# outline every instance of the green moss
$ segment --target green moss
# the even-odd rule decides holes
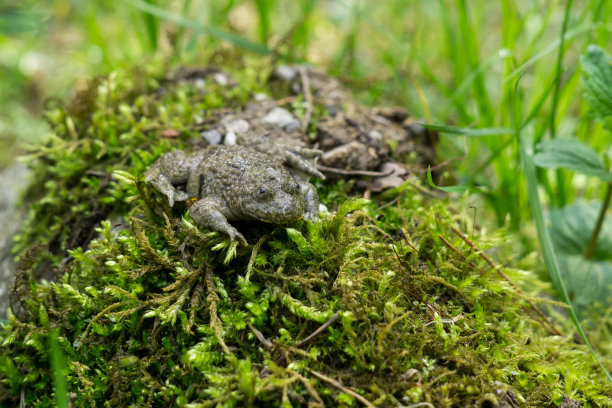
[[[199,133],[192,125],[214,116],[216,107],[242,108],[251,94],[265,89],[265,78],[250,66],[241,66],[232,73],[240,86],[230,89],[208,84],[203,92],[192,86],[165,80],[163,64],[151,63],[145,72],[121,71],[93,81],[88,91],[77,98],[79,107],[49,106],[48,117],[56,135],[32,154],[35,182],[28,195],[33,210],[17,244],[22,265],[14,289],[21,305],[0,332],[0,404],[16,405],[23,391],[27,406],[42,407],[55,405],[53,367],[62,366],[67,390],[77,394],[76,406],[170,406],[193,407],[222,406],[358,406],[365,401],[380,407],[427,402],[440,407],[493,406],[514,393],[521,406],[556,407],[566,394],[588,406],[612,405],[612,387],[605,382],[585,348],[575,343],[567,326],[565,337],[549,335],[529,313],[525,296],[520,296],[452,232],[453,226],[471,224],[461,205],[453,211],[446,201],[426,198],[412,181],[380,198],[398,203],[379,210],[374,202],[347,198],[346,183],[319,185],[322,201],[338,210],[322,216],[318,223],[298,222],[285,226],[242,224],[240,229],[254,246],[245,249],[229,242],[225,237],[194,225],[183,208],[169,209],[162,196],[143,183],[141,174],[163,151],[188,146]],[[473,237],[482,249],[498,245],[504,231],[490,236]],[[180,134],[171,140],[162,135],[169,128]],[[37,281],[36,276],[56,276],[55,282]],[[517,274],[513,278],[522,283],[536,278]],[[331,321],[328,328],[310,339],[312,333]],[[458,250],[449,250],[440,237],[450,241]]]

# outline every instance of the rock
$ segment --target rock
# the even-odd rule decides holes
[[[280,79],[284,81],[290,81],[294,79],[297,75],[298,74],[298,70],[293,66],[279,66],[274,70],[273,75],[276,78]]]
[[[562,402],[559,407],[560,408],[580,408],[581,404],[577,401],[572,399],[566,394],[564,394],[564,397]]]
[[[501,408],[519,408],[520,406],[518,399],[515,392],[506,384],[502,383],[499,381],[495,381],[495,386],[494,393],[498,400],[496,407]]]
[[[268,124],[275,125],[282,128],[288,132],[295,130],[300,127],[300,122],[287,110],[283,108],[277,107],[269,112],[261,119],[262,123]]]
[[[201,133],[202,138],[209,144],[212,145],[217,145],[221,143],[222,139],[222,135],[218,130],[214,129],[206,131],[205,131]]]
[[[401,123],[409,117],[407,110],[402,107],[396,106],[391,107],[387,107],[373,108],[372,110],[373,114],[377,115],[396,123]]]
[[[194,80],[193,85],[200,90],[204,90],[206,86],[206,84],[205,80],[201,78],[198,78]]]
[[[0,319],[6,319],[7,311],[9,304],[9,289],[15,274],[15,266],[11,252],[13,236],[17,233],[26,214],[24,210],[17,207],[18,194],[20,189],[25,183],[28,173],[27,168],[22,164],[18,164],[1,171],[0,172]]]
[[[203,90],[206,86],[205,79],[209,78],[220,86],[235,86],[237,83],[231,75],[218,67],[210,66],[205,66],[201,67],[182,67],[173,75],[169,77],[169,81],[180,82],[190,82],[198,89]]]
[[[368,170],[373,168],[376,166],[380,159],[373,149],[357,141],[354,141],[334,148],[324,153],[321,157],[321,163],[326,166],[331,167],[340,168],[348,170]]]
[[[221,72],[216,72],[218,73],[213,74],[213,78],[216,83],[222,86],[225,86],[229,84],[230,80],[230,79],[225,73]]]
[[[236,134],[239,134],[244,133],[248,131],[250,127],[249,123],[246,120],[242,119],[234,119],[227,121],[224,125],[227,133],[231,133],[232,132]]]
[[[237,136],[235,132],[228,132],[225,136],[224,140],[224,144],[227,145],[236,145],[237,140]]]
[[[269,98],[268,94],[266,93],[261,92],[254,95],[254,99],[256,102],[260,102],[268,100]]]

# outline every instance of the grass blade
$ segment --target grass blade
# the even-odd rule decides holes
[[[468,136],[473,137],[496,136],[508,135],[512,135],[515,133],[514,129],[508,128],[484,128],[474,129],[459,127],[442,125],[419,123],[419,125],[432,130],[444,133]]]
[[[486,123],[489,123],[492,116],[492,112],[491,103],[486,88],[484,78],[479,68],[480,65],[478,51],[478,44],[474,30],[474,26],[469,19],[467,7],[467,2],[464,0],[455,1],[459,15],[459,27],[465,50],[468,64],[471,71],[467,76],[474,75],[473,85],[475,94],[481,115],[486,119]]]
[[[151,51],[156,51],[158,47],[158,38],[159,24],[158,18],[152,14],[144,12],[142,14],[148,41],[148,44]],[[146,3],[155,6],[155,0],[145,0]]]
[[[510,81],[516,78],[542,58],[553,51],[560,46],[561,40],[557,39],[545,48],[512,71],[503,81],[504,82]],[[568,31],[563,35],[564,41],[572,39],[580,35],[588,32],[594,28],[595,24],[591,23],[587,23]]]
[[[237,46],[258,54],[266,55],[270,54],[270,50],[265,45],[254,42],[244,37],[221,29],[213,26],[205,25],[199,22],[168,11],[164,9],[141,0],[124,0],[125,2],[142,11],[179,25],[199,31],[205,32],[214,37],[231,43]]]
[[[53,382],[55,390],[55,398],[56,406],[60,408],[68,408],[68,397],[66,379],[66,359],[58,343],[58,334],[56,330],[49,333],[49,355],[51,368],[53,375]]]
[[[562,64],[564,52],[565,38],[565,34],[567,30],[567,26],[569,19],[569,14],[573,0],[567,0],[566,3],[565,12],[559,43],[556,65],[556,78],[560,77],[563,69]],[[555,86],[553,90],[553,96],[552,107],[550,115],[550,125],[551,138],[556,138],[556,113],[559,101],[559,94],[561,85],[561,81],[555,81]]]
[[[273,5],[271,0],[255,0],[257,10],[259,17],[259,26],[258,24],[259,39],[261,43],[266,44],[269,37],[270,29],[271,13],[271,9]]]
[[[565,39],[565,34],[567,30],[567,26],[569,19],[569,14],[573,0],[566,0],[566,4],[564,18],[559,43],[559,47],[556,64],[556,77],[560,77],[562,70],[562,62],[564,53]],[[553,98],[549,124],[550,130],[550,135],[553,140],[556,136],[556,115],[559,102],[559,96],[561,84],[561,81],[557,81],[553,91]],[[557,198],[559,206],[562,207],[566,205],[568,200],[568,195],[565,188],[565,175],[561,170],[557,170],[556,174],[557,178],[558,192],[558,196]]]

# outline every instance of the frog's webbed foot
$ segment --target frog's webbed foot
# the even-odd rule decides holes
[[[175,150],[161,156],[151,167],[145,174],[145,181],[152,184],[156,189],[168,197],[169,205],[172,207],[176,201],[186,201],[189,197],[187,193],[176,189],[174,185],[186,183],[194,164],[198,159],[197,157],[187,156],[183,150]]]
[[[284,152],[284,157],[288,164],[292,168],[301,171],[309,175],[323,179],[325,179],[324,175],[316,169],[316,165],[315,165],[310,161],[306,159],[299,154],[295,153],[292,149],[287,148]],[[306,149],[309,150],[316,150],[314,149]]]
[[[228,235],[232,241],[239,240],[243,245],[248,246],[248,243],[242,234],[237,229],[230,225],[222,211],[223,207],[218,201],[213,198],[204,198],[194,203],[189,210],[191,218],[199,225],[205,226],[224,233]]]
[[[146,172],[145,176],[145,180],[147,183],[151,183],[154,187],[156,189],[162,193],[167,196],[170,207],[173,206],[175,201],[179,201],[182,197],[178,197],[181,192],[176,190],[170,179],[159,171],[159,166],[154,165]]]

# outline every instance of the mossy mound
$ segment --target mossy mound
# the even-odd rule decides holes
[[[203,90],[188,83],[166,83],[163,64],[148,64],[150,72],[123,71],[96,80],[68,107],[53,103],[47,111],[55,136],[33,154],[34,185],[30,193],[32,211],[17,245],[22,266],[14,286],[14,314],[0,332],[0,403],[15,406],[22,397],[27,407],[52,406],[66,400],[66,392],[75,393],[75,406],[336,406],[551,407],[560,404],[565,394],[589,406],[612,406],[612,391],[583,346],[575,344],[572,337],[548,335],[527,302],[452,231],[454,226],[470,227],[470,217],[450,209],[447,202],[425,197],[419,185],[409,181],[380,199],[394,204],[379,208],[374,202],[347,198],[345,181],[317,185],[324,204],[338,209],[316,223],[298,222],[288,226],[243,223],[239,227],[253,247],[238,247],[223,236],[193,225],[184,208],[169,208],[164,198],[142,182],[142,174],[158,155],[200,137],[193,124],[206,122],[217,108],[241,109],[253,94],[265,91],[269,72],[259,64],[233,66],[232,72],[239,85],[230,88],[209,82]],[[477,245],[485,249],[500,243],[501,235],[473,237]],[[516,272],[511,277],[520,283],[535,278]]]

